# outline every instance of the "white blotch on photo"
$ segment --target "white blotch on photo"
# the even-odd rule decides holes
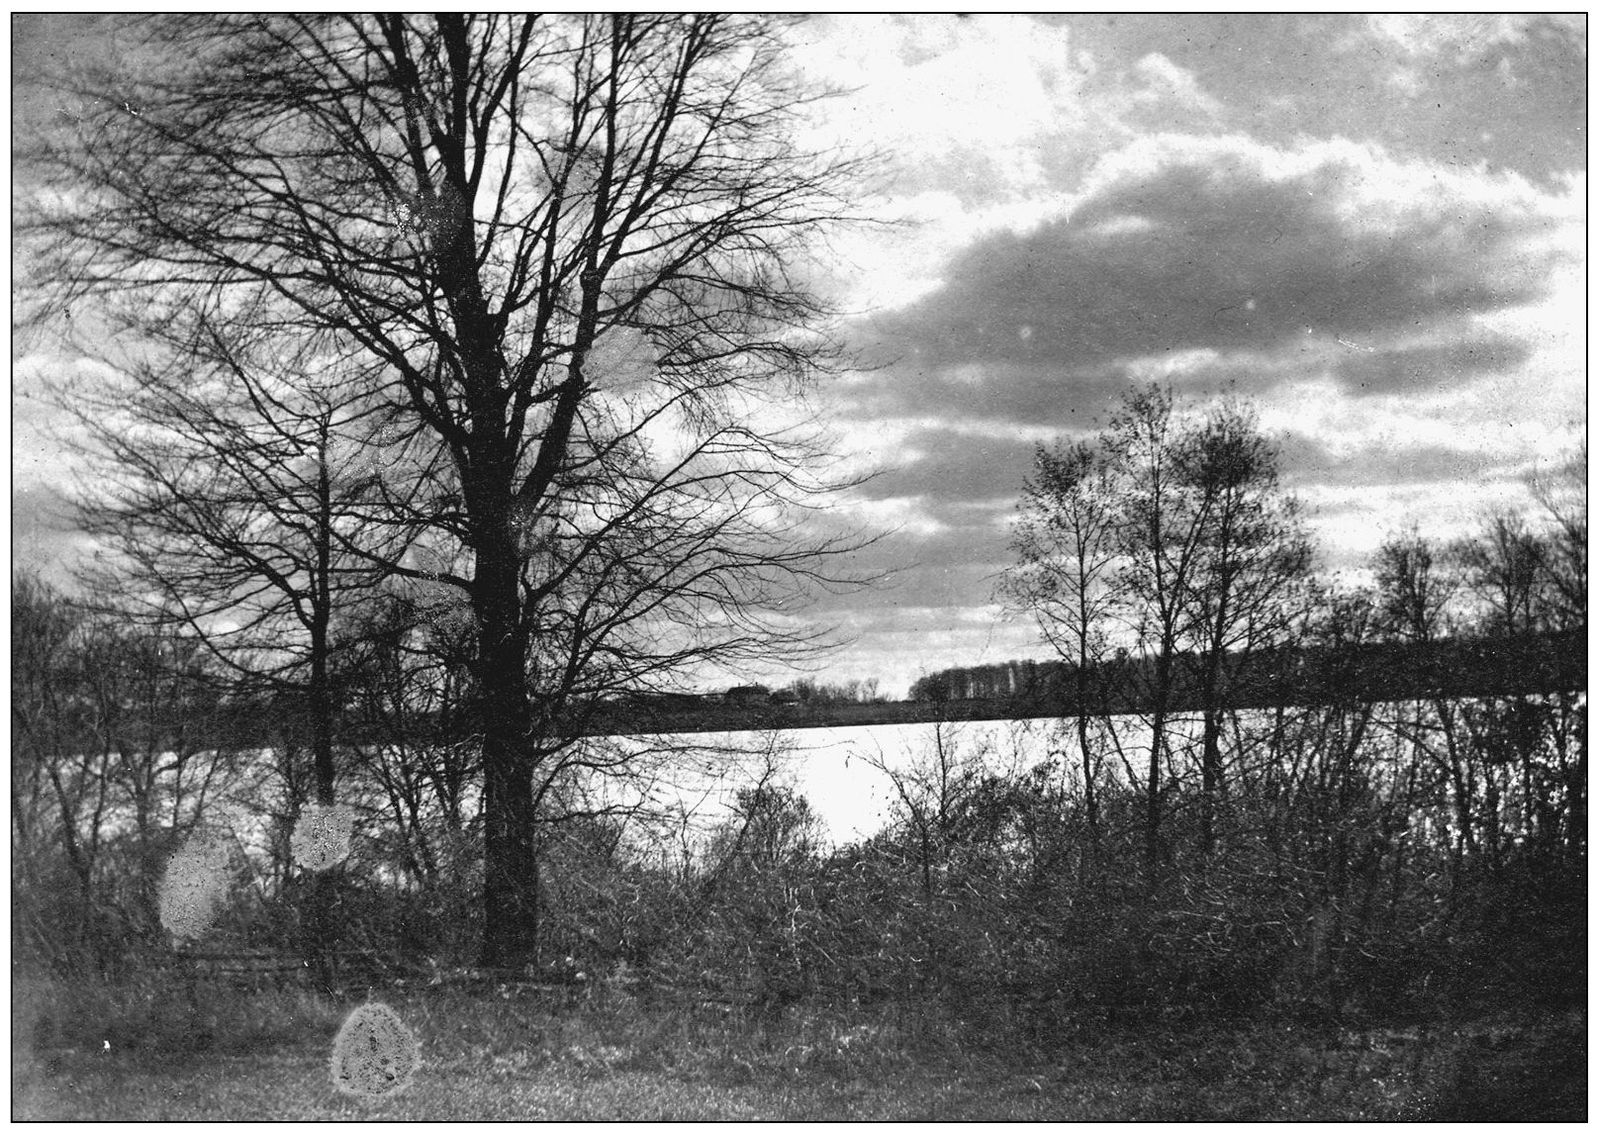
[[[334,1039],[331,1060],[331,1077],[336,1090],[347,1095],[375,1098],[399,1091],[409,1084],[420,1064],[419,1045],[415,1035],[390,1006],[375,1002],[362,1005],[349,1014]]]
[[[169,860],[161,881],[158,896],[160,916],[163,926],[178,940],[193,940],[201,937],[212,927],[231,887],[232,845],[226,834],[209,831],[200,831],[193,834]]]
[[[585,375],[594,387],[613,393],[625,393],[643,386],[655,376],[658,364],[653,344],[644,333],[631,327],[619,326],[609,330],[596,341],[586,360]]]
[[[291,836],[290,847],[293,860],[310,871],[325,871],[342,862],[349,855],[355,817],[349,806],[337,804],[325,806],[312,802],[304,806]]]

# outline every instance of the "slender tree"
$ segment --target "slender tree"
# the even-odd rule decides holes
[[[1192,607],[1188,631],[1197,657],[1202,729],[1200,819],[1201,848],[1205,855],[1214,848],[1216,807],[1226,785],[1221,739],[1235,682],[1246,674],[1259,651],[1285,643],[1303,607],[1312,559],[1311,543],[1302,528],[1297,501],[1280,489],[1277,446],[1260,432],[1255,415],[1236,402],[1225,401],[1211,409],[1185,433],[1178,454],[1180,479],[1193,498],[1189,505],[1199,516],[1196,566],[1192,579]]]
[[[1533,493],[1546,519],[1544,577],[1550,589],[1549,600],[1554,618],[1553,628],[1585,631],[1587,610],[1587,551],[1588,541],[1586,444],[1583,438],[1549,475],[1539,476],[1533,485]]]
[[[415,527],[402,517],[429,476],[416,468],[399,487],[404,444],[389,435],[382,407],[360,403],[354,383],[314,340],[228,340],[205,324],[190,338],[178,323],[153,328],[145,356],[126,359],[116,375],[72,380],[53,389],[54,401],[76,424],[70,443],[80,463],[73,515],[79,528],[94,536],[103,554],[82,573],[90,591],[103,593],[120,614],[157,630],[175,628],[209,649],[235,675],[235,691],[288,704],[309,728],[317,801],[326,806],[335,801],[335,731],[339,711],[333,679],[334,623],[372,595],[414,538]]]
[[[1411,526],[1388,537],[1377,549],[1375,564],[1376,598],[1383,636],[1421,647],[1429,665],[1436,663],[1428,648],[1453,631],[1458,624],[1457,606],[1460,584],[1457,571],[1423,534]],[[1453,814],[1453,858],[1455,878],[1467,856],[1478,850],[1475,804],[1477,775],[1461,731],[1456,703],[1442,695],[1427,699],[1416,699],[1412,705],[1412,718],[1400,721],[1417,752],[1422,752],[1439,774]],[[1427,684],[1435,681],[1434,673],[1422,673]]]
[[[1020,560],[1003,583],[1007,598],[1034,614],[1045,638],[1073,672],[1075,710],[1089,823],[1096,828],[1096,757],[1089,719],[1108,710],[1101,698],[1111,641],[1136,642],[1143,655],[1140,696],[1150,729],[1147,770],[1145,859],[1151,877],[1157,865],[1172,716],[1179,705],[1193,699],[1202,713],[1200,848],[1206,855],[1215,843],[1215,811],[1226,786],[1221,734],[1233,715],[1234,687],[1257,655],[1288,640],[1302,613],[1311,555],[1296,501],[1280,487],[1277,450],[1246,406],[1229,399],[1196,414],[1179,405],[1169,390],[1147,385],[1128,392],[1108,427],[1095,440],[1038,452],[1037,474],[1026,485],[1014,542]]]
[[[96,929],[95,873],[104,841],[116,770],[113,751],[104,742],[87,684],[97,646],[96,624],[39,580],[23,574],[12,579],[11,684],[12,766],[11,782],[13,882],[18,888],[19,937],[33,934],[58,948],[54,959],[66,965],[84,957],[101,958]],[[47,925],[29,904],[48,891],[66,912]],[[50,867],[52,856],[66,865],[58,871]]]
[[[1110,627],[1123,615],[1115,521],[1114,478],[1102,452],[1090,443],[1036,449],[1034,476],[1025,482],[1013,543],[1019,561],[1000,584],[1007,602],[1031,613],[1048,645],[1065,661],[1072,694],[1070,713],[1074,717],[1088,826],[1095,840],[1098,834],[1097,780],[1100,773],[1092,729],[1094,717],[1108,718],[1102,683],[1102,667],[1110,653]]]
[[[1141,650],[1147,657],[1143,694],[1150,735],[1146,781],[1145,864],[1150,884],[1156,882],[1160,857],[1163,790],[1162,771],[1170,759],[1170,731],[1179,666],[1193,612],[1194,592],[1207,510],[1213,501],[1183,490],[1179,420],[1170,390],[1152,385],[1130,390],[1102,438],[1103,447],[1122,470],[1122,493],[1117,513],[1118,541],[1124,558],[1130,627]]]
[[[1544,579],[1549,628],[1585,634],[1587,623],[1587,556],[1588,542],[1586,445],[1583,438],[1551,474],[1536,480],[1533,493],[1545,517]],[[1586,840],[1587,746],[1584,694],[1565,691],[1555,695],[1549,737],[1556,751],[1556,776],[1566,798],[1564,844],[1571,858],[1583,861]]]

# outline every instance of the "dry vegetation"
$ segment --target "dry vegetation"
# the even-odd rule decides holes
[[[556,1010],[490,992],[386,995],[422,1038],[422,1067],[406,1092],[375,1101],[339,1095],[328,1077],[328,1048],[342,1013],[355,1005],[308,994],[269,994],[185,1003],[181,988],[149,986],[146,1000],[87,990],[35,985],[24,989],[15,1018],[13,1117],[23,1119],[540,1119],[1033,1120],[1219,1119],[1223,1120],[1584,1119],[1584,1015],[1484,1018],[1468,1024],[1364,1028],[1278,1024],[1171,1026],[1154,1021],[1032,1045],[962,1027],[934,1001],[902,1008],[829,1012],[804,1010],[766,1021],[646,1007],[619,998]]]

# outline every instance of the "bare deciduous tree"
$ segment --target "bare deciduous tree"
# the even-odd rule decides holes
[[[1101,666],[1111,653],[1110,625],[1122,615],[1112,474],[1101,452],[1090,443],[1081,442],[1037,450],[1034,477],[1026,481],[1013,542],[1019,561],[1001,582],[1006,602],[1032,613],[1046,642],[1073,667],[1074,715],[1088,825],[1096,838],[1098,827],[1096,741],[1092,732],[1095,715],[1107,721]]]
[[[1171,721],[1181,697],[1194,698],[1203,718],[1199,797],[1202,852],[1214,846],[1216,808],[1226,786],[1220,734],[1233,708],[1235,683],[1258,652],[1288,640],[1293,618],[1300,615],[1311,555],[1296,503],[1279,485],[1277,449],[1244,406],[1229,399],[1197,415],[1183,411],[1169,390],[1147,385],[1128,392],[1107,428],[1095,440],[1039,453],[1037,477],[1027,483],[1014,543],[1020,560],[1004,584],[1008,600],[1036,616],[1045,638],[1075,670],[1076,716],[1090,824],[1096,824],[1094,749],[1103,743],[1089,732],[1093,701],[1101,701],[1110,644],[1136,645],[1148,662],[1130,666],[1146,683],[1132,699],[1143,703],[1149,726],[1144,854],[1150,878],[1159,864],[1165,769],[1172,765]]]
[[[348,357],[364,404],[381,404],[445,456],[435,510],[421,517],[445,545],[439,562],[383,561],[388,572],[454,588],[475,615],[487,834],[485,961],[518,965],[536,954],[535,825],[555,767],[580,768],[572,749],[584,702],[621,685],[664,684],[685,670],[812,646],[818,638],[787,615],[848,541],[802,536],[803,509],[827,488],[813,473],[818,449],[793,407],[796,392],[837,358],[824,333],[828,311],[803,280],[803,255],[828,221],[841,217],[857,161],[796,146],[791,127],[808,93],[783,67],[778,21],[726,16],[187,16],[137,25],[158,64],[69,80],[82,117],[22,158],[36,191],[24,220],[53,312],[82,304],[141,341],[156,324],[194,341],[201,326],[325,335]]]
[[[311,340],[247,345],[208,331],[187,339],[170,323],[151,332],[165,335],[158,352],[125,360],[114,377],[102,372],[56,386],[52,396],[76,426],[70,442],[79,462],[74,511],[76,526],[94,536],[103,556],[82,572],[87,585],[121,613],[154,628],[184,630],[233,670],[240,693],[272,697],[307,721],[318,801],[334,803],[336,698],[333,672],[334,624],[370,598],[414,539],[415,526],[404,518],[428,469],[413,469],[398,488],[404,445],[388,435],[382,408],[360,403],[360,385]]]
[[[1214,846],[1216,805],[1225,788],[1225,768],[1221,751],[1221,734],[1235,681],[1246,672],[1260,650],[1289,641],[1292,622],[1304,609],[1312,556],[1311,544],[1303,529],[1297,500],[1282,490],[1278,474],[1279,448],[1261,432],[1255,415],[1237,403],[1226,400],[1188,428],[1180,450],[1181,478],[1197,514],[1197,549],[1188,635],[1198,657],[1202,736],[1200,814],[1202,849],[1206,855]]]

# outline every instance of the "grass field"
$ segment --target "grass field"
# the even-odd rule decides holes
[[[167,1006],[159,988],[118,997],[34,988],[14,1016],[12,1118],[26,1120],[756,1120],[1228,1120],[1585,1119],[1584,1017],[1506,1018],[1398,1029],[1261,1025],[1160,1026],[1022,1044],[964,1032],[921,1009],[895,1014],[798,1012],[764,1023],[625,1004],[555,1010],[533,1003],[460,993],[384,997],[418,1031],[423,1066],[406,1091],[376,1101],[335,1093],[328,1071],[328,1041],[352,1001],[336,1005],[303,993]],[[132,1015],[136,1029],[111,1024]]]

